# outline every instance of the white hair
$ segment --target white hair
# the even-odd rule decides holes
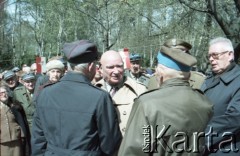
[[[223,46],[224,50],[233,52],[234,54],[234,49],[232,43],[229,39],[222,37],[219,37],[215,38],[211,40],[210,39],[209,46],[210,46],[214,44],[221,43]]]

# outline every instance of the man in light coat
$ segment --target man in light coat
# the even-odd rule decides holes
[[[162,46],[161,51],[158,55],[158,65],[156,73],[160,84],[160,88],[152,91],[147,92],[135,100],[127,125],[127,130],[120,147],[118,155],[121,156],[132,155],[143,156],[147,155],[158,156],[165,156],[169,155],[174,156],[179,155],[186,156],[201,155],[204,149],[204,131],[209,120],[212,114],[212,105],[206,97],[197,90],[193,90],[190,86],[188,81],[189,79],[190,69],[196,62],[195,58],[177,49]]]
[[[119,53],[115,51],[111,50],[104,53],[101,58],[100,63],[101,61],[101,66],[103,79],[97,82],[95,85],[109,92],[112,97],[114,105],[118,113],[118,117],[119,121],[120,129],[123,135],[124,135],[128,118],[129,117],[134,99],[136,98],[142,93],[146,91],[146,87],[143,85],[128,77],[124,76],[124,72],[123,61]]]

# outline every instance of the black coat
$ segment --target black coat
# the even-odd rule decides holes
[[[225,72],[218,76],[211,76],[207,78],[202,87],[202,90],[209,99],[213,102],[214,106],[214,114],[208,125],[208,127],[206,130],[206,134],[210,133],[213,135],[211,140],[211,138],[206,136],[206,146],[210,146],[210,150],[218,149],[216,153],[211,152],[211,155],[225,155],[229,148],[230,149],[229,153],[231,156],[236,155],[240,155],[240,152],[236,153],[236,148],[240,149],[240,67],[234,63],[232,63],[229,68]],[[234,135],[228,135],[232,133]],[[223,151],[218,150],[220,149]],[[208,142],[211,141],[213,142]]]
[[[40,155],[51,156],[75,155],[77,156],[86,155],[112,155],[117,149],[120,143],[122,137],[119,129],[117,115],[112,103],[112,101],[108,93],[98,88],[94,87],[86,77],[77,73],[69,72],[58,82],[45,87],[36,99],[37,103],[36,110],[33,122],[31,146],[32,144],[32,156]]]

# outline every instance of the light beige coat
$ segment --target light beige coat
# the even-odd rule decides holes
[[[125,77],[125,80],[122,86],[114,95],[112,98],[116,109],[118,114],[119,123],[120,129],[123,135],[124,135],[126,127],[127,121],[129,117],[132,107],[135,98],[136,98],[147,90],[145,86],[139,83],[128,77]],[[106,83],[103,79],[99,81],[95,84],[95,85],[107,91]]]

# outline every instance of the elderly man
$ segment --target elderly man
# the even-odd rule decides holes
[[[97,82],[95,85],[109,92],[112,97],[113,100],[117,110],[119,119],[120,127],[122,134],[124,135],[128,118],[131,111],[132,106],[134,99],[140,95],[142,93],[146,91],[146,87],[143,85],[138,83],[132,79],[124,76],[124,64],[122,59],[119,53],[115,51],[111,50],[104,53],[103,54],[100,61],[101,62],[102,74],[103,79]]]
[[[139,54],[131,54],[130,57],[130,70],[126,70],[126,75],[135,80],[136,80],[136,81],[141,83],[147,87],[148,85],[149,77],[144,74],[141,70],[141,60],[142,60]]]
[[[213,117],[209,123],[206,132],[206,146],[208,147],[206,150],[206,155],[227,155],[235,156],[240,155],[239,148],[240,150],[240,85],[240,70],[239,66],[234,63],[234,50],[231,42],[228,38],[219,37],[210,41],[209,44],[208,57],[211,65],[212,71],[212,75],[207,78],[202,87],[202,90],[207,97],[213,102],[214,106],[214,113]]]
[[[35,107],[33,103],[33,95],[35,84],[35,75],[32,73],[28,73],[30,74],[25,74],[22,76],[22,80],[23,86],[19,87],[16,88],[13,93],[14,93],[14,100],[19,101],[23,107],[26,114],[27,119],[29,127],[31,128],[32,124],[32,120],[35,109]]]
[[[20,84],[16,75],[13,71],[10,70],[8,71],[3,74],[3,78],[5,82],[6,82],[12,92],[15,88],[16,88],[22,85]],[[11,97],[11,94],[10,95]]]
[[[189,43],[185,41],[178,39],[172,38],[174,39],[170,39],[165,42],[164,43],[163,45],[170,48],[178,49],[190,55],[190,51],[192,47],[193,46]],[[205,79],[205,75],[199,72],[195,71],[191,71],[190,77],[189,80],[190,86],[195,89],[200,89]],[[158,83],[156,79],[156,76],[154,76],[150,78],[148,85],[148,89],[151,90],[159,88]]]
[[[177,49],[162,46],[161,51],[158,55],[158,65],[156,69],[157,78],[159,79],[160,87],[159,89],[151,91],[141,95],[139,98],[135,100],[129,120],[126,133],[120,147],[118,155],[120,156],[133,155],[139,156],[148,155],[156,156],[163,155],[184,155],[182,156],[191,155],[201,155],[204,149],[204,131],[209,120],[212,114],[212,105],[208,99],[204,95],[190,87],[188,80],[189,79],[191,66],[196,63],[196,59],[190,55]]]
[[[95,44],[87,40],[83,40],[65,44],[63,50],[72,68],[72,71],[68,71],[64,77],[58,82],[54,84],[50,84],[43,89],[37,98],[36,112],[35,114],[32,131],[32,139],[31,143],[32,147],[32,156],[42,155],[49,156],[65,156],[70,155],[74,156],[101,155],[113,155],[117,150],[121,141],[122,136],[118,125],[117,114],[113,106],[111,98],[108,93],[92,85],[91,83],[96,71],[96,61],[98,57],[97,48]]]

